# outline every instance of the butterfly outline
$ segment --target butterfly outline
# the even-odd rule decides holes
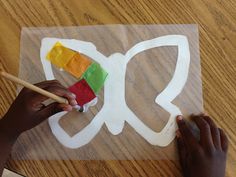
[[[104,69],[108,71],[108,78],[111,72],[109,68],[113,64],[112,59],[122,63],[120,66],[124,67],[125,72],[121,73],[123,78],[125,77],[126,67],[129,61],[137,54],[152,48],[168,46],[178,46],[178,55],[175,70],[172,78],[168,84],[156,98],[154,101],[170,114],[168,122],[160,132],[155,132],[143,123],[129,108],[124,99],[122,110],[120,110],[119,120],[113,122],[112,113],[113,112],[109,107],[107,108],[105,104],[111,95],[106,95],[106,90],[107,80],[104,89],[104,104],[102,108],[95,116],[91,122],[80,131],[71,137],[71,136],[66,133],[59,123],[60,119],[68,112],[60,112],[50,117],[48,121],[52,132],[59,142],[65,146],[73,149],[78,148],[87,144],[97,135],[104,123],[105,123],[110,132],[114,135],[121,133],[124,126],[125,121],[139,134],[152,145],[167,146],[174,138],[177,127],[175,121],[175,117],[182,114],[179,108],[171,102],[181,93],[187,80],[190,61],[190,54],[188,40],[186,36],[182,35],[166,35],[137,43],[123,55],[119,53],[115,53],[107,57],[98,51],[96,50],[96,46],[90,42],[72,39],[46,38],[42,39],[40,52],[40,56],[44,71],[47,80],[51,80],[55,79],[50,62],[46,59],[46,55],[57,41],[59,41],[66,47],[79,52],[91,58],[100,64]],[[122,114],[126,114],[126,118],[122,118]],[[120,57],[126,60],[119,60]],[[110,114],[110,116],[105,116]]]

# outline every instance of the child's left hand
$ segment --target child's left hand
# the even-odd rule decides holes
[[[52,103],[47,106],[44,105],[43,102],[48,99],[48,98],[40,94],[28,89],[24,88],[17,97],[10,108],[7,113],[0,121],[0,133],[5,134],[9,137],[17,137],[23,132],[32,128],[36,126],[49,117],[54,114],[63,110],[67,111],[71,111],[73,106],[77,104],[75,100],[75,95],[70,92],[57,81],[53,80],[54,81],[47,81],[36,84],[35,85],[43,89],[62,97],[68,99],[70,105],[56,103]]]

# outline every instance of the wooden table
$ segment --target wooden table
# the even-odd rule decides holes
[[[236,2],[233,0],[224,1],[218,0],[181,0],[177,1],[171,0],[131,0],[127,1],[123,0],[95,0],[76,0],[69,0],[65,1],[61,0],[42,0],[38,1],[30,0],[11,1],[5,0],[0,0],[0,67],[13,74],[17,74],[19,62],[20,33],[22,27],[57,26],[93,25],[98,24],[188,24],[198,24],[199,26],[203,89],[204,103],[204,107],[207,113],[212,116],[219,126],[225,130],[229,138],[230,143],[227,164],[226,176],[233,176],[235,171],[236,159],[236,138],[235,134],[236,124],[236,79],[235,75],[236,71],[236,7]],[[8,168],[28,176],[46,176],[50,177],[57,176],[181,176],[180,167],[178,161],[161,160],[157,161],[152,160],[120,161],[36,161],[29,160],[21,161],[15,161],[10,159],[7,165]],[[1,79],[0,90],[0,116],[3,116],[11,104],[15,97],[15,86]]]

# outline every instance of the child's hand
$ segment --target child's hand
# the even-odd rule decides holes
[[[185,177],[224,177],[225,173],[226,159],[227,150],[228,146],[228,141],[226,136],[224,132],[219,128],[215,124],[210,117],[203,115],[197,116],[192,116],[193,120],[196,124],[200,130],[200,141],[198,142],[181,116],[177,116],[177,122],[179,129],[177,133],[177,138],[180,162]]]
[[[17,137],[23,132],[32,128],[36,126],[49,117],[54,114],[63,110],[71,111],[73,106],[77,104],[75,100],[75,95],[70,92],[65,88],[57,81],[53,80],[54,81],[47,81],[36,84],[35,85],[50,92],[68,99],[70,105],[56,103],[52,103],[47,106],[41,103],[48,99],[48,98],[40,94],[25,88],[22,90],[15,100],[5,116],[0,120],[0,133],[3,133],[10,137]]]

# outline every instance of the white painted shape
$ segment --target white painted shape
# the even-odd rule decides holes
[[[87,103],[83,105],[83,112],[87,112],[89,108],[90,107],[96,105],[98,101],[98,99],[96,96],[94,99]]]
[[[67,134],[59,124],[59,121],[66,112],[55,114],[49,118],[49,124],[55,137],[65,146],[71,148],[78,148],[90,142],[98,133],[104,123],[105,123],[109,131],[114,135],[121,133],[123,129],[125,120],[132,127],[146,140],[153,145],[166,146],[174,139],[176,128],[175,117],[182,114],[179,108],[175,105],[171,103],[182,90],[187,80],[190,61],[189,43],[186,37],[182,35],[168,35],[141,42],[132,47],[125,55],[119,53],[115,53],[107,57],[100,53],[92,43],[78,40],[70,39],[44,38],[42,41],[40,56],[46,78],[47,79],[55,79],[52,71],[51,64],[46,59],[46,55],[57,41],[61,42],[64,46],[76,51],[80,52],[98,62],[109,73],[104,88],[104,104],[101,110],[87,126],[72,137]],[[171,114],[168,121],[164,128],[159,132],[155,132],[143,123],[128,107],[125,100],[125,75],[128,62],[137,54],[146,50],[164,46],[178,46],[178,56],[175,71],[173,77],[165,89],[156,97],[155,102],[161,106],[165,110]]]

